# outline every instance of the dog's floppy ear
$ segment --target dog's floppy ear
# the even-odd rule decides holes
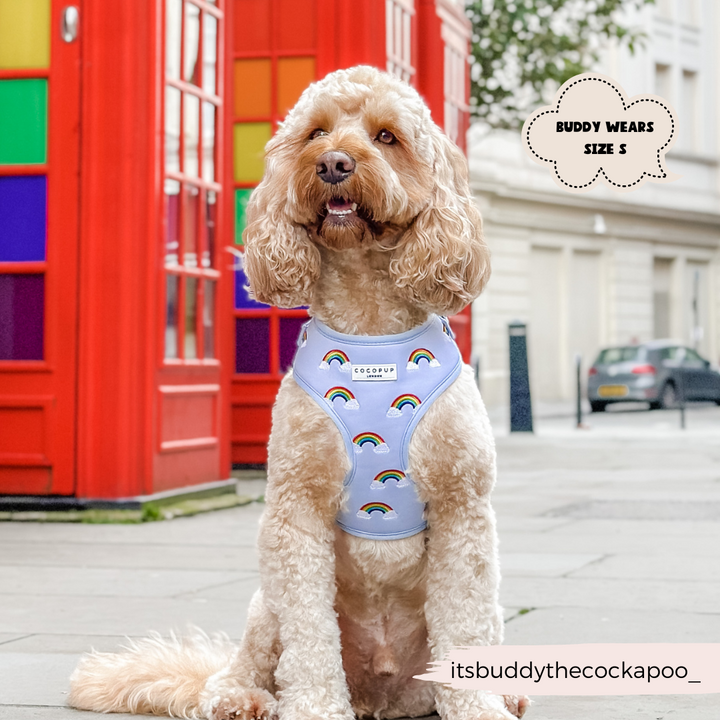
[[[490,275],[489,251],[483,239],[481,216],[469,191],[466,160],[461,152],[434,124],[431,131],[434,185],[429,203],[418,215],[400,241],[389,269],[397,285],[405,290],[411,299],[429,311],[449,315],[458,312],[479,295]]]
[[[289,182],[282,182],[272,160],[268,159],[264,178],[252,194],[247,207],[247,226],[242,236],[245,247],[244,267],[253,297],[260,302],[287,308],[310,304],[313,286],[320,273],[320,256],[318,248],[311,242],[304,227],[291,221],[286,211]]]

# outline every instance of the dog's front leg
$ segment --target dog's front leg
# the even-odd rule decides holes
[[[276,672],[280,720],[352,720],[353,714],[341,658],[340,635],[335,609],[335,566],[334,543],[335,520],[340,504],[343,481],[349,467],[349,460],[340,434],[330,419],[291,378],[285,378],[273,414],[273,429],[269,445],[267,504],[260,531],[260,560],[264,598],[279,621],[281,653]]]
[[[495,449],[489,422],[469,369],[465,368],[458,380],[439,398],[418,425],[410,447],[410,469],[427,504],[428,530],[428,567],[426,616],[432,660],[443,660],[453,646],[464,646],[498,644],[503,640],[503,622],[498,597],[500,581],[495,520],[489,499],[495,480]],[[520,699],[493,695],[480,691],[459,690],[438,686],[436,697],[438,712],[444,720],[513,720],[521,715],[527,702],[521,704]]]

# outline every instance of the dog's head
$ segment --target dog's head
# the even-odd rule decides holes
[[[335,251],[363,247],[391,253],[390,277],[410,301],[431,312],[453,314],[477,297],[489,276],[489,255],[482,237],[480,216],[468,189],[466,162],[461,152],[432,121],[428,108],[413,87],[372,67],[361,66],[335,72],[306,90],[267,146],[265,177],[253,193],[247,211],[248,224],[244,234],[245,264],[252,292],[259,301],[284,307],[311,304],[313,287],[321,269],[319,246]]]

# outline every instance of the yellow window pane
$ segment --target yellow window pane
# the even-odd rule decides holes
[[[305,88],[315,80],[315,57],[292,57],[290,58],[279,58],[278,63],[278,87],[277,110],[280,117],[284,117],[295,104]]]
[[[236,117],[256,117],[269,116],[271,112],[271,59],[248,59],[234,61],[234,109]]]
[[[257,182],[261,180],[264,170],[264,148],[271,136],[271,127],[269,122],[261,123],[238,123],[234,125],[234,177],[236,182]]]
[[[33,68],[48,68],[50,59],[50,0],[0,0],[0,69]]]

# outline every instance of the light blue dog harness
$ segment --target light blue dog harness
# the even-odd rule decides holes
[[[357,336],[338,333],[314,318],[303,326],[293,367],[294,379],[323,409],[333,420],[342,434],[352,466],[344,482],[346,497],[336,521],[342,529],[353,535],[382,540],[409,537],[425,529],[424,505],[418,497],[415,484],[409,475],[409,446],[413,431],[431,404],[460,374],[462,361],[447,319],[432,315],[423,325],[401,334],[384,336]]]

